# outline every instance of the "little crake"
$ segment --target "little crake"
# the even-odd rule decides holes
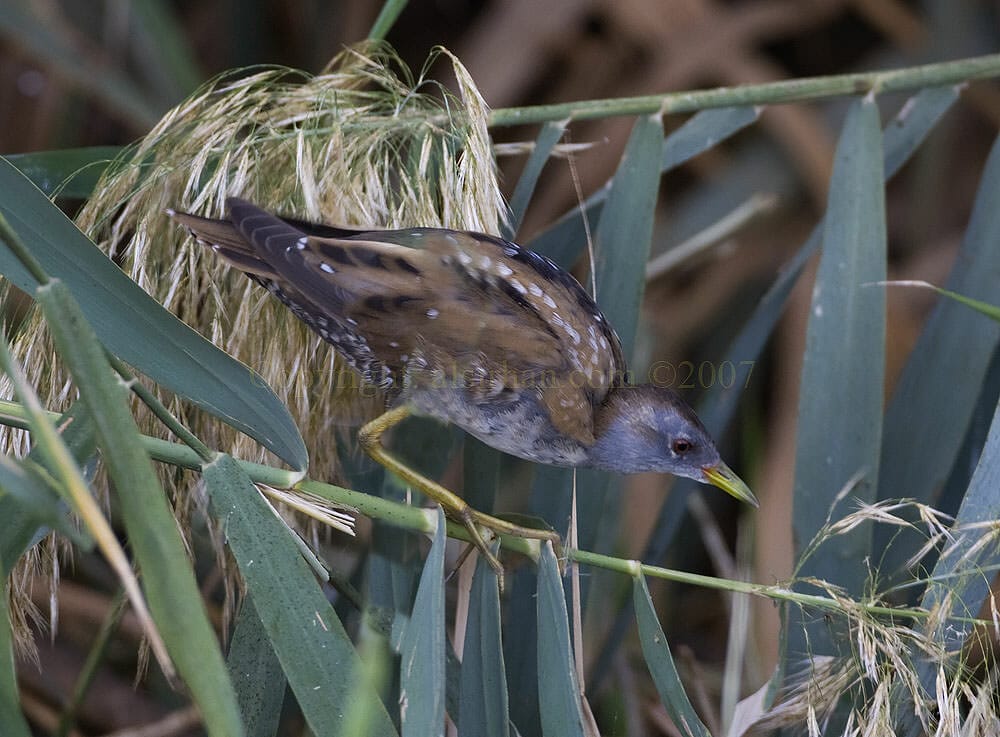
[[[671,473],[718,486],[740,500],[758,505],[749,488],[727,467],[695,413],[670,389],[626,383],[627,370],[619,339],[591,297],[572,276],[551,261],[516,244],[485,234],[440,229],[352,230],[278,217],[240,199],[230,199],[228,220],[213,220],[176,212],[169,213],[201,242],[275,295],[301,320],[329,342],[364,379],[387,393],[390,409],[360,430],[360,441],[369,455],[444,506],[449,515],[466,526],[476,544],[498,570],[500,566],[482,539],[479,527],[548,539],[553,534],[519,527],[473,510],[460,498],[399,462],[381,445],[381,434],[413,412],[453,423],[498,450],[535,462],[629,473],[648,471]]]

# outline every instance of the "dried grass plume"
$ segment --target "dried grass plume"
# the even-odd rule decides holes
[[[322,74],[314,76],[284,68],[258,68],[224,75],[172,110],[103,178],[76,221],[135,281],[173,313],[235,357],[260,373],[290,409],[310,449],[312,477],[326,480],[334,475],[336,426],[355,420],[359,383],[337,360],[333,351],[268,294],[240,274],[231,272],[163,213],[169,207],[220,217],[227,196],[238,195],[283,214],[336,224],[377,227],[438,226],[496,232],[504,209],[487,128],[487,107],[461,64],[443,49],[434,54],[451,60],[458,83],[458,96],[422,78],[414,80],[385,46],[365,45],[342,51]],[[253,441],[181,402],[170,407],[208,445],[256,462],[277,462]],[[50,352],[33,339],[19,350],[43,396],[58,407],[68,395],[65,375],[42,359]],[[155,423],[148,422],[143,430],[155,432]]]
[[[451,62],[457,84],[455,93],[421,76],[415,79],[386,46],[365,43],[341,52],[319,76],[279,67],[257,67],[224,74],[167,113],[147,135],[110,166],[77,217],[77,224],[135,281],[176,316],[261,375],[290,410],[310,450],[310,477],[336,481],[337,442],[346,434],[337,431],[382,411],[377,400],[327,345],[265,291],[212,256],[164,213],[168,208],[221,217],[227,197],[237,195],[282,214],[336,224],[371,227],[439,226],[496,233],[505,211],[487,125],[488,109],[466,70],[448,51],[436,49],[426,67],[439,58]],[[49,410],[65,410],[75,395],[67,372],[53,361],[54,351],[40,318],[34,314],[11,348]],[[253,440],[184,402],[165,396],[170,411],[209,446],[252,462],[281,463]],[[25,624],[28,582],[52,574],[54,545],[34,547],[12,579],[24,585],[12,587],[12,605],[20,646],[30,645]],[[173,496],[175,511],[182,522],[192,511],[192,476],[172,468],[160,473]],[[134,402],[141,430],[162,437],[166,432],[143,405]],[[3,441],[10,452],[26,453],[27,434],[3,428]],[[314,520],[326,513],[319,508],[309,511]],[[315,499],[301,498],[301,505],[318,505]]]

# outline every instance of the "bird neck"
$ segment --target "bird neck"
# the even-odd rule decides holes
[[[626,474],[646,470],[649,456],[649,440],[641,428],[648,425],[643,419],[643,414],[649,412],[649,407],[641,401],[642,392],[640,387],[613,388],[603,403],[595,409],[594,421],[595,441],[588,451],[588,466],[601,470]]]

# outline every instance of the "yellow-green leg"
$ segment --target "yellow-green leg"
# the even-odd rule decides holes
[[[468,531],[473,543],[497,574],[502,576],[503,570],[499,561],[489,548],[480,531],[480,526],[495,532],[519,537],[550,540],[558,545],[559,537],[557,533],[520,526],[475,510],[461,498],[441,485],[423,476],[392,455],[381,443],[381,437],[389,429],[411,415],[410,407],[404,404],[388,411],[363,426],[359,432],[359,442],[366,453],[373,459],[406,483],[442,505],[447,515],[464,526]]]

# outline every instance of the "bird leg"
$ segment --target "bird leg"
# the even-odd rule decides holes
[[[412,469],[389,452],[380,441],[385,432],[411,415],[411,408],[404,404],[388,411],[365,424],[359,431],[359,442],[364,450],[370,457],[409,485],[417,489],[441,505],[448,516],[465,527],[469,534],[472,542],[500,577],[503,573],[502,566],[481,534],[480,526],[495,532],[523,538],[551,540],[558,545],[560,539],[557,533],[520,526],[475,510],[464,499]]]

